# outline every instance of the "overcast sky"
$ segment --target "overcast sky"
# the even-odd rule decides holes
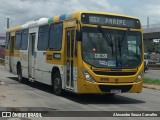
[[[10,19],[10,26],[14,26],[19,24],[23,24],[28,21],[36,19],[43,17],[52,17],[52,16],[61,14],[65,13],[69,13],[73,11],[82,10],[103,11],[109,12],[118,13],[134,16],[135,16],[141,19],[142,23],[142,25],[146,25],[147,23],[147,17],[150,17],[150,24],[155,24],[160,23],[160,0],[0,0],[0,33],[4,33],[4,32],[6,28],[6,18],[9,17]]]

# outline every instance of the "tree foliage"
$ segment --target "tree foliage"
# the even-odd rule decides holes
[[[155,52],[156,53],[160,53],[160,43],[153,42],[153,43],[148,46],[147,51],[150,53]]]

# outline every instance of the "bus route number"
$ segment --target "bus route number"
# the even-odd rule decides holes
[[[100,21],[98,17],[90,16],[89,18],[89,22],[92,23],[99,23]]]

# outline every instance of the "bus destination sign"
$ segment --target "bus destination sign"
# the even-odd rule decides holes
[[[138,19],[126,18],[127,17],[113,16],[106,15],[90,14],[82,14],[82,23],[87,24],[99,25],[106,26],[118,27],[127,28],[132,28],[139,29],[140,27],[140,23]]]

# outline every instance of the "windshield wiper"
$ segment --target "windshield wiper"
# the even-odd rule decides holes
[[[127,30],[123,35],[121,39],[120,38],[118,35],[118,45],[120,57],[121,59],[121,48],[123,47],[124,43],[124,42],[126,39],[130,30],[129,27]]]
[[[128,63],[133,62],[137,62],[137,59],[131,59],[127,60],[125,64],[124,65],[124,66],[128,66]]]
[[[112,57],[113,55],[113,45],[112,40],[110,35],[110,37],[104,32],[103,28],[99,25],[98,24],[98,29],[100,32],[101,34],[102,32],[102,36],[108,45],[109,46],[111,47],[112,51]]]

